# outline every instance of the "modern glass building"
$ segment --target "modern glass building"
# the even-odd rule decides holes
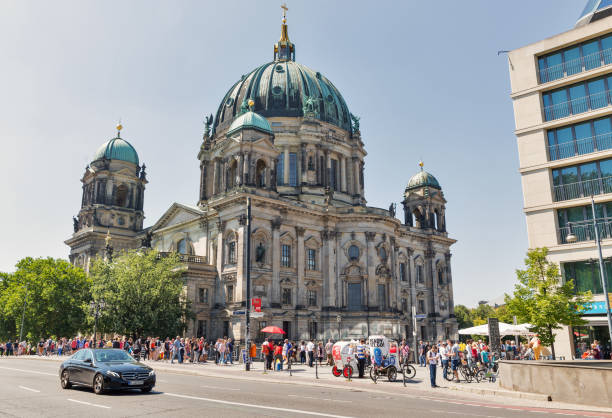
[[[597,250],[591,205],[591,195],[595,201],[596,224],[601,237],[608,287],[612,287],[612,0],[590,0],[579,17],[574,29],[509,52],[509,69],[514,110],[524,202],[530,248],[548,247],[550,260],[558,263],[564,280],[573,279],[578,290],[592,292],[595,300],[582,315],[588,325],[578,328],[564,328],[559,333],[556,346],[557,353],[566,358],[579,357],[586,348],[597,339],[609,354],[610,336],[607,327],[604,297],[597,259]],[[570,231],[579,239],[574,243],[566,242]]]

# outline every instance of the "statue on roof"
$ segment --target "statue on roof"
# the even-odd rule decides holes
[[[351,113],[350,112],[350,117],[352,121],[352,126],[354,131],[356,132],[360,131],[360,117],[357,116]]]
[[[204,137],[207,138],[210,136],[210,129],[213,123],[213,116],[211,113],[210,115],[205,117],[205,123],[204,121],[205,126]]]

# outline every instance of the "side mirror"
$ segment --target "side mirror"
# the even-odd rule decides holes
[[[91,358],[87,358],[83,360],[85,363],[90,363],[90,364],[92,363],[92,359]]]

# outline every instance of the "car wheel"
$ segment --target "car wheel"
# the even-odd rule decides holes
[[[152,389],[152,387],[145,387],[141,388],[141,390],[143,393],[147,393],[151,391]]]
[[[104,379],[102,375],[101,374],[97,374],[94,378],[93,388],[94,392],[94,393],[98,395],[103,393],[104,389]]]
[[[64,370],[61,375],[61,387],[64,389],[69,389],[73,386],[72,385],[69,379],[69,375],[68,370]]]

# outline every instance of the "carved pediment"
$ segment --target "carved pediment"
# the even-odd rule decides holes
[[[391,275],[391,273],[388,266],[387,265],[383,263],[384,264],[379,264],[376,268],[375,272],[377,276],[382,277],[390,277]]]
[[[175,203],[174,203],[161,217],[152,228],[153,231],[179,224],[195,220],[201,218],[203,212],[197,208]]]

